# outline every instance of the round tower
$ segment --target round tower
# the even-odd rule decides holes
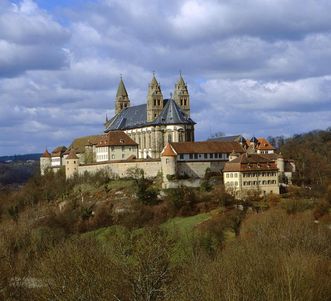
[[[72,177],[76,174],[78,173],[79,162],[79,158],[78,158],[74,149],[71,149],[68,156],[67,155],[65,167],[66,179],[68,179]]]
[[[49,169],[51,166],[51,155],[48,151],[47,148],[40,158],[40,169],[41,175],[44,175],[47,169]]]
[[[163,186],[164,188],[168,188],[168,184],[171,180],[175,180],[176,174],[176,172],[177,154],[173,148],[170,143],[168,143],[163,150],[161,154],[161,162],[163,177]]]
[[[277,158],[276,162],[277,168],[278,168],[280,173],[283,174],[285,170],[285,164],[284,159],[281,153],[280,153]]]

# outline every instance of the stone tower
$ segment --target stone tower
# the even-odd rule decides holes
[[[183,112],[187,117],[190,117],[190,98],[187,86],[183,79],[182,75],[180,73],[180,77],[175,86],[174,97],[173,97],[176,102]]]
[[[47,169],[49,169],[51,166],[51,155],[48,151],[47,148],[40,158],[40,167],[41,175],[44,175]]]
[[[117,92],[116,96],[115,105],[115,114],[121,113],[120,112],[124,109],[130,106],[130,101],[123,81],[121,77]]]
[[[149,122],[155,120],[159,115],[163,108],[163,97],[160,85],[157,81],[155,77],[155,74],[153,72],[153,77],[149,86],[147,98],[147,121]]]
[[[79,162],[79,158],[78,158],[74,149],[71,149],[69,154],[65,160],[66,160],[65,169],[66,179],[68,179],[72,177],[76,174],[78,173]]]
[[[176,168],[177,158],[177,154],[171,145],[171,144],[168,143],[163,150],[161,154],[161,162],[163,178],[163,185],[162,183],[163,188],[167,189],[168,188],[174,188],[173,183],[171,184],[172,181],[175,181],[177,172]]]

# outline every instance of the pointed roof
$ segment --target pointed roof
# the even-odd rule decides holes
[[[68,160],[73,159],[79,159],[76,154],[75,150],[73,149],[71,149],[69,154],[66,159]]]
[[[151,84],[154,84],[158,85],[158,83],[154,74],[153,73],[152,81],[151,79]]]
[[[196,124],[191,118],[187,118],[173,99],[164,99],[163,102],[164,107],[157,119],[151,122],[147,122],[147,105],[145,104],[125,108],[118,114],[113,117],[109,122],[105,131],[106,132],[117,130],[122,130],[143,127],[151,125],[172,124]]]
[[[128,96],[127,90],[126,90],[122,77],[120,80],[120,83],[119,83],[117,92],[116,97],[124,96]]]
[[[154,124],[187,124],[189,123],[194,124],[194,123],[191,119],[186,117],[178,105],[173,99],[169,99],[165,105],[159,116],[155,119]]]
[[[178,82],[177,80],[177,85],[180,86],[186,86],[186,85],[183,78],[181,72],[180,75]]]
[[[43,153],[41,157],[46,158],[51,158],[51,154],[48,152],[47,148],[46,148],[44,153]]]
[[[161,154],[161,156],[169,156],[176,157],[177,155],[177,154],[173,148],[172,148],[171,144],[168,143],[163,150]]]

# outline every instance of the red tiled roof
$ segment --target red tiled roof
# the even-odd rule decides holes
[[[256,149],[261,150],[275,150],[275,149],[265,138],[261,137],[257,139],[258,141],[256,147]]]
[[[76,153],[74,149],[71,149],[69,154],[66,159],[70,159],[68,160],[73,159],[79,159],[76,154]]]
[[[229,162],[225,163],[224,169],[223,170],[224,172],[239,171],[263,171],[278,170],[277,166],[275,162],[264,157],[258,154],[249,154],[245,153],[247,154],[243,154],[239,157]]]
[[[232,141],[202,141],[200,142],[181,142],[171,143],[173,150],[178,154],[186,154],[190,153],[194,154],[194,153],[198,154],[211,153],[229,153],[229,154],[233,151],[237,153],[243,153],[245,152],[240,143]]]
[[[43,153],[41,157],[48,158],[52,157],[50,156],[52,155],[48,152],[47,148],[44,153]]]
[[[173,156],[173,157],[177,156],[177,154],[169,143],[168,143],[163,150],[161,154],[163,156]]]
[[[65,146],[60,146],[56,148],[55,148],[52,152],[51,156],[53,157],[57,157],[62,155],[67,149]]]
[[[125,133],[122,131],[111,131],[106,134],[102,136],[99,140],[97,144],[97,147],[110,146],[118,146],[125,145],[137,146],[138,144]]]

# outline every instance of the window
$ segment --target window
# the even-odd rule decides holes
[[[193,159],[193,154],[189,154],[189,158],[192,159]]]
[[[168,143],[171,143],[172,141],[172,135],[170,134],[168,134]]]
[[[115,159],[115,155],[113,153],[112,155],[112,159]]]
[[[184,159],[184,155],[182,154],[180,154],[180,159]]]
[[[160,106],[160,99],[158,99],[158,106]]]
[[[170,163],[169,162],[169,159],[167,157],[166,159],[166,164]]]
[[[124,146],[121,147],[122,149],[123,152],[125,149],[125,147]]]
[[[229,174],[227,172],[226,174],[226,178],[229,178]]]
[[[238,177],[238,174],[236,173],[234,173],[234,177]]]
[[[230,177],[233,178],[233,173],[230,173]]]
[[[156,106],[156,99],[154,99],[154,106]]]
[[[204,154],[204,158],[207,159],[208,158],[208,154]]]
[[[122,154],[122,159],[126,158],[125,157],[125,154]]]
[[[213,154],[211,154],[209,155],[211,159],[213,158]]]
[[[194,159],[198,159],[198,154],[194,154]]]

